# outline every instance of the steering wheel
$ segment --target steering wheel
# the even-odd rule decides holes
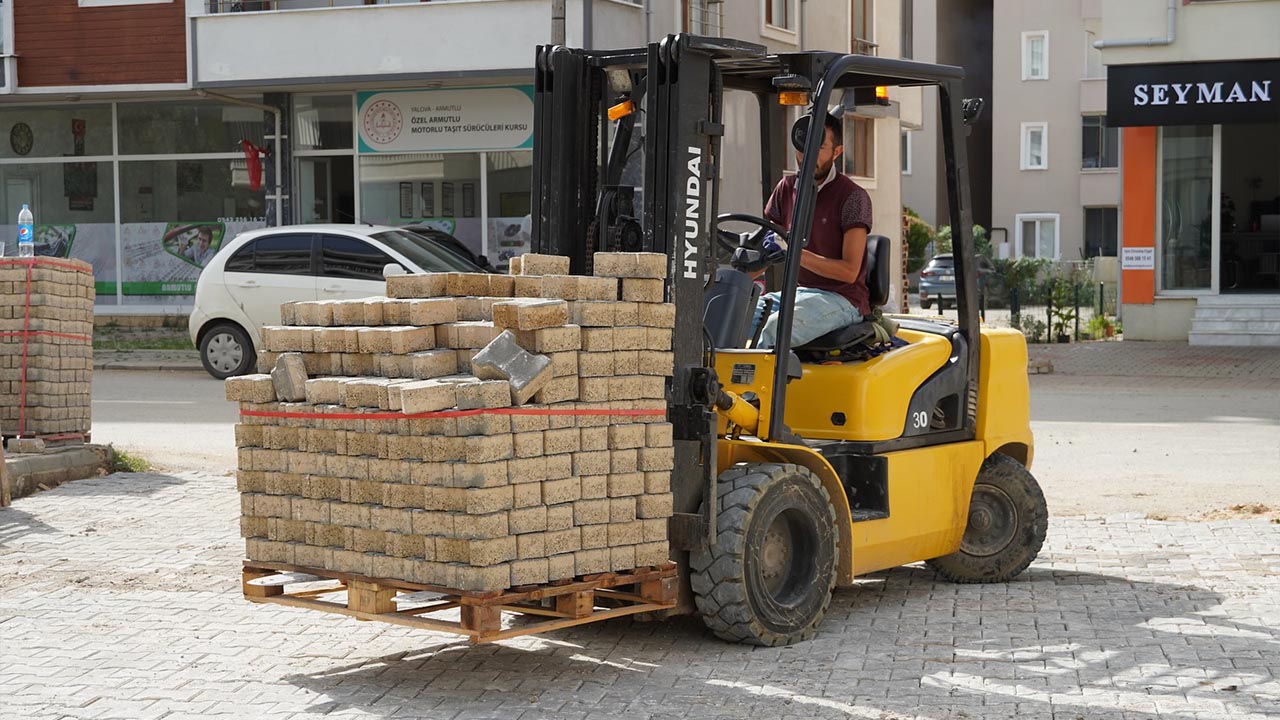
[[[715,229],[717,242],[721,248],[727,252],[732,253],[741,247],[757,250],[761,248],[764,239],[768,232],[773,232],[783,241],[788,240],[788,233],[786,229],[768,219],[743,213],[728,213],[717,216]],[[728,222],[743,222],[752,224],[760,228],[753,233],[736,233],[721,228],[720,224]]]

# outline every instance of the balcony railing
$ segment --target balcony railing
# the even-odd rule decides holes
[[[853,43],[853,54],[872,56],[878,55],[878,44],[864,39],[855,37]]]

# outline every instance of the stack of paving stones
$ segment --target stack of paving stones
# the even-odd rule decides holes
[[[512,266],[513,275],[447,273],[389,277],[386,298],[293,303],[282,308],[285,326],[264,328],[258,374],[228,379],[227,398],[241,403],[242,419],[237,429],[243,534],[249,559],[481,592],[664,564],[668,561],[667,520],[671,513],[672,426],[666,421],[665,386],[673,370],[674,305],[663,302],[666,257],[658,254],[602,253],[594,257],[594,277],[568,276],[568,258],[527,254]]]
[[[91,416],[92,339],[95,290],[91,266],[83,261],[59,259],[54,263],[37,258],[32,261],[7,261],[0,265],[0,415],[3,434],[30,436],[90,432]]]

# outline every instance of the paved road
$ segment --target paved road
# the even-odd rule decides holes
[[[187,469],[218,473],[234,472],[236,464],[234,426],[237,416],[236,406],[226,401],[222,383],[203,372],[156,372],[113,370],[96,370],[93,384],[93,440],[99,443],[110,443],[148,458],[158,469]]]
[[[877,573],[838,593],[816,640],[786,649],[756,649],[719,642],[691,618],[652,625],[621,621],[473,648],[444,635],[243,601],[238,586],[237,497],[229,477],[181,475],[118,475],[64,485],[0,511],[0,715],[6,718],[312,718],[555,719],[787,718],[1177,719],[1274,717],[1280,710],[1280,534],[1267,521],[1158,522],[1131,517],[1055,518],[1042,557],[1020,580],[1006,585],[958,586],[940,582],[919,565]]]

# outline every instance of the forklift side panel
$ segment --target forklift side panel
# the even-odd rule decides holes
[[[883,456],[888,460],[889,517],[853,523],[854,573],[858,575],[949,554],[958,550],[966,525],[972,489],[985,455],[985,444],[977,441],[942,445],[891,453]]]
[[[1025,338],[1018,330],[984,328],[981,334],[981,353],[982,363],[979,388],[977,425],[979,439],[985,441],[988,455],[1002,449],[1030,469],[1034,451],[1029,415],[1029,381],[1026,373],[1027,353]]]

